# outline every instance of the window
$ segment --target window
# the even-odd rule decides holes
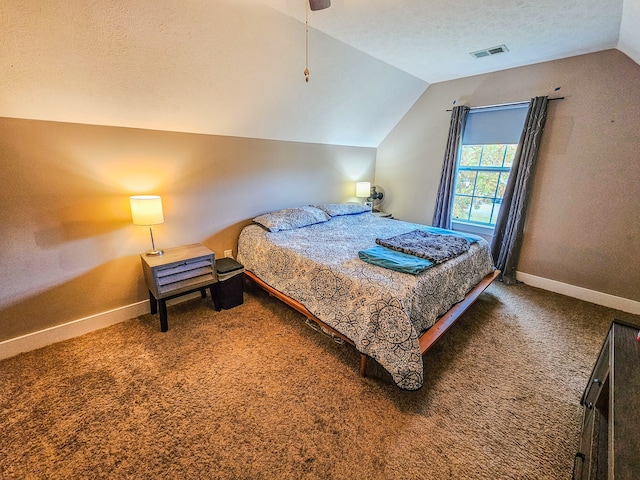
[[[495,225],[509,175],[526,116],[528,104],[520,104],[506,107],[496,107],[473,110],[469,112],[462,139],[456,171],[456,181],[453,199],[452,222],[460,222],[492,229]]]
[[[487,145],[463,145],[457,169],[456,185],[455,189],[452,220],[468,222],[494,227],[517,146],[517,144],[489,144]]]

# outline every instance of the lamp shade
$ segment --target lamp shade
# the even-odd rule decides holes
[[[356,185],[356,192],[355,196],[358,197],[369,197],[371,192],[371,183],[369,182],[357,182]]]
[[[139,195],[130,197],[130,202],[133,224],[144,226],[148,226],[160,224],[164,222],[163,211],[162,206],[161,197],[156,195]]]

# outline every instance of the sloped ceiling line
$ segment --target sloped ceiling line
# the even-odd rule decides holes
[[[81,0],[27,2],[6,0],[0,6],[0,70],[0,116],[312,143],[377,147],[425,91],[430,83],[611,48],[619,47],[638,62],[640,35],[635,27],[640,21],[640,0],[586,0],[577,3],[572,0],[500,0],[487,9],[484,0],[439,2],[432,0],[333,0],[331,7],[310,15],[310,57],[314,72],[307,84],[299,67],[304,63],[305,7],[301,0],[218,0],[177,2],[173,0],[144,0],[122,3]],[[504,43],[511,51],[476,61],[468,52]]]

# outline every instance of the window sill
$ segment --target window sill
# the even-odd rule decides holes
[[[457,221],[452,221],[452,230],[476,235],[480,236],[490,243],[493,237],[494,231],[494,227],[488,227]]]

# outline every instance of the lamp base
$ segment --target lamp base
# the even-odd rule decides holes
[[[152,226],[149,226],[150,236],[151,237],[152,249],[146,252],[145,253],[146,256],[159,256],[163,254],[164,252],[162,249],[156,250],[155,245],[153,234]]]

